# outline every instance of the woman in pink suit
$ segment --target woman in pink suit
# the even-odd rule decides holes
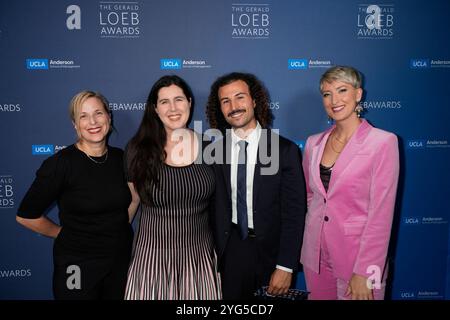
[[[336,122],[330,129],[308,138],[303,159],[303,166],[307,188],[308,208],[301,258],[310,299],[383,300],[386,277],[386,259],[392,224],[399,170],[398,142],[394,134],[375,128],[366,121],[359,118],[362,108],[359,104],[363,93],[360,73],[352,67],[337,66],[326,70],[320,81],[320,88],[326,113]]]

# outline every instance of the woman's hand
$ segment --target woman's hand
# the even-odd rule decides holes
[[[373,300],[373,293],[372,289],[368,286],[368,280],[367,278],[357,274],[353,274],[352,278],[351,278],[345,295],[347,296],[351,295],[351,300]]]

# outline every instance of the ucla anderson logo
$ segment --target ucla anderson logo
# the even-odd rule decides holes
[[[80,68],[80,65],[76,64],[75,60],[55,59],[51,58],[53,59],[26,59],[26,63],[27,69],[33,70],[37,70],[60,69],[75,69]]]
[[[27,69],[36,70],[42,70],[47,69],[49,68],[48,59],[26,59],[26,63]]]
[[[415,293],[410,291],[402,291],[400,295],[401,299],[415,299]]]
[[[430,59],[411,59],[410,62],[410,68],[415,69],[425,69],[430,67]]]
[[[161,59],[160,62],[160,66],[161,70],[180,69],[182,68],[182,63],[181,59]]]
[[[405,218],[404,219],[404,224],[412,225],[416,225],[421,223],[420,222],[419,218],[415,217],[407,217]]]
[[[408,140],[407,144],[407,148],[410,149],[418,149],[425,148],[427,143],[426,144],[426,140],[420,139],[416,139],[418,140]]]
[[[303,70],[308,68],[308,60],[306,59],[288,59],[288,69],[291,70]]]
[[[32,145],[32,155],[50,155],[54,154],[54,146],[52,145]]]

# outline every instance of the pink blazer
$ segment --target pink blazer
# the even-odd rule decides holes
[[[303,159],[303,166],[305,177],[308,203],[303,244],[300,261],[306,267],[318,273],[322,231],[326,240],[335,277],[348,281],[354,273],[367,277],[371,276],[377,266],[381,276],[384,270],[391,230],[399,171],[399,158],[397,137],[393,134],[373,127],[364,119],[347,144],[334,165],[327,193],[324,188],[320,176],[319,166],[326,142],[333,128],[308,138]]]

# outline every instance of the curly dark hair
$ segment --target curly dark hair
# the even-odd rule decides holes
[[[256,120],[259,122],[262,128],[268,128],[272,127],[273,117],[270,107],[270,95],[264,85],[255,75],[247,73],[233,72],[220,77],[212,84],[206,108],[206,115],[211,128],[219,129],[224,135],[227,128],[231,128],[222,113],[218,93],[220,88],[235,81],[242,80],[248,85],[251,97],[255,102],[256,105],[254,111]]]
[[[190,87],[183,79],[176,75],[166,75],[157,80],[150,91],[141,123],[136,133],[127,145],[126,152],[126,161],[128,169],[128,177],[134,184],[142,202],[146,204],[152,204],[151,193],[152,185],[158,186],[159,180],[159,172],[166,158],[166,153],[164,149],[167,141],[167,136],[163,124],[155,110],[157,104],[158,94],[161,88],[175,85],[182,89],[183,93],[191,103],[190,115],[187,124],[191,121],[195,101]]]

